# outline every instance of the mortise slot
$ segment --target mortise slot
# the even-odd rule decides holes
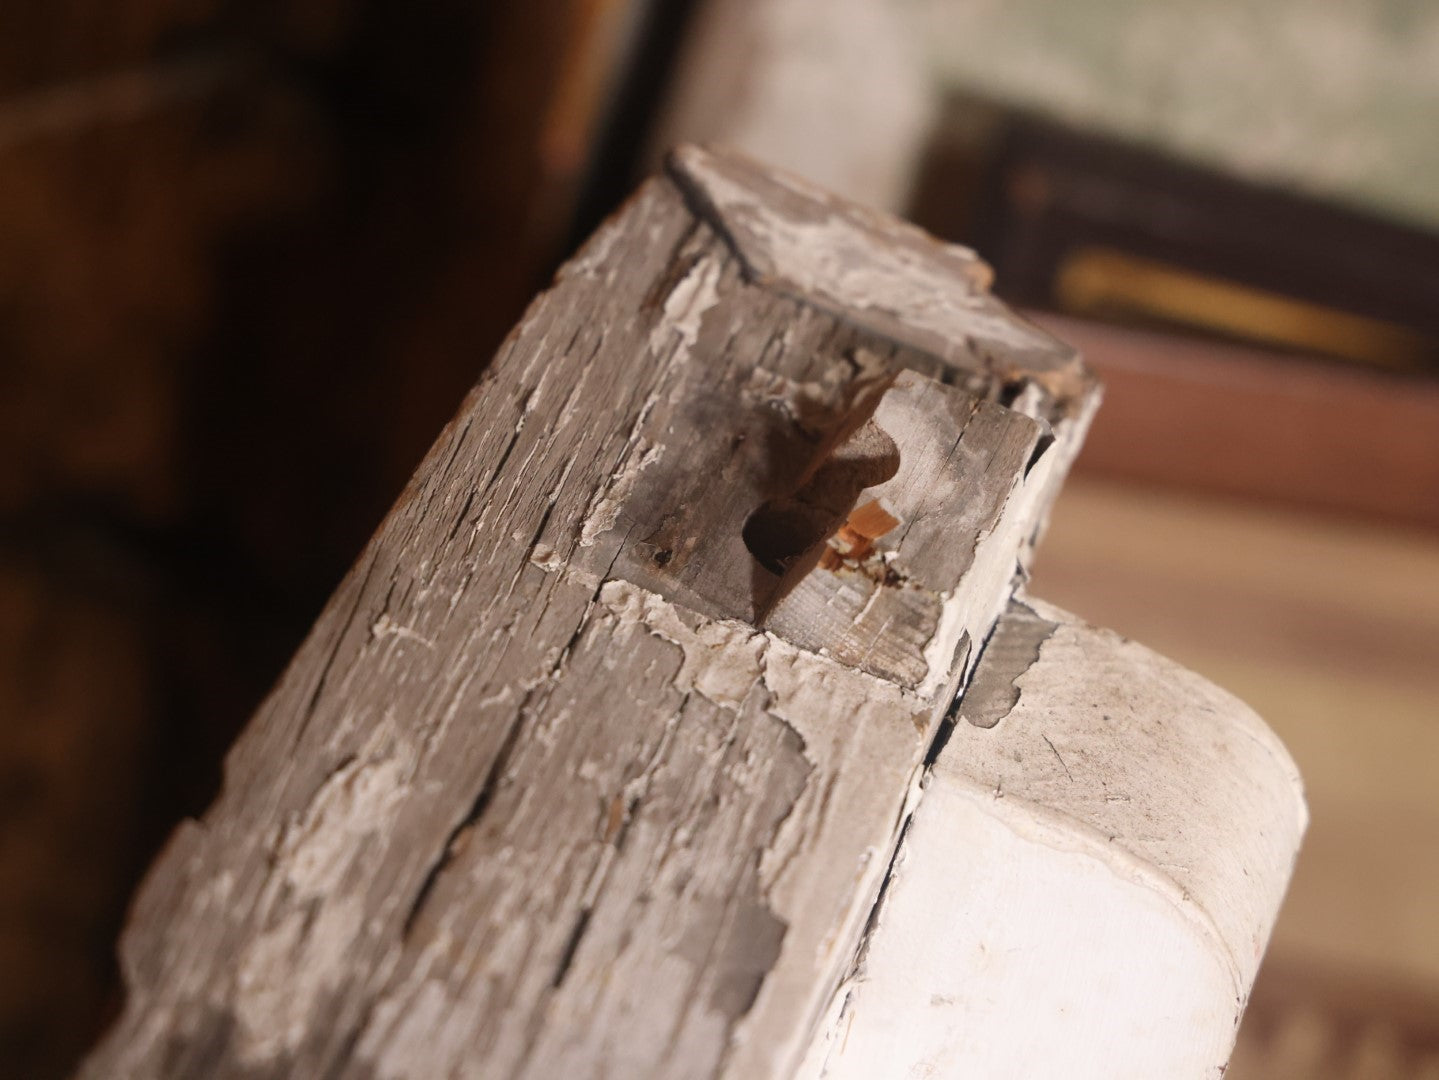
[[[843,525],[863,490],[891,479],[899,469],[900,455],[894,440],[869,418],[812,469],[807,479],[793,494],[765,501],[748,519],[743,528],[744,543],[757,562],[772,574],[783,576],[810,555]]]

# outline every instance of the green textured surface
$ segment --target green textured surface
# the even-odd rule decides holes
[[[1036,110],[1070,123],[1127,138],[1256,180],[1277,183],[1429,227],[1439,227],[1439,3],[1432,0],[900,0],[941,80],[948,86]]]

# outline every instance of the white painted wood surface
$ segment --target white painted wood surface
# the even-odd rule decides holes
[[[961,705],[955,729],[928,775],[854,971],[839,992],[801,1075],[836,1080],[879,1076],[1200,1080],[1221,1076],[1307,821],[1297,770],[1277,739],[1247,707],[1197,676],[1137,645],[1028,598],[1012,602]]]

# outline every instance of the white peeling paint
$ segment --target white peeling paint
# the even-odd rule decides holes
[[[232,1006],[238,1023],[235,1053],[244,1061],[258,1065],[297,1048],[305,1032],[313,1028],[312,1011],[323,1004],[325,993],[354,975],[351,958],[355,940],[361,932],[366,906],[363,896],[345,890],[346,877],[354,860],[372,838],[383,837],[405,796],[410,770],[396,755],[375,760],[373,744],[362,755],[335,772],[317,792],[303,816],[285,829],[273,858],[279,871],[262,896],[262,904],[275,907],[283,895],[285,913],[278,923],[257,935],[237,959]]]
[[[358,758],[331,776],[312,801],[304,817],[286,830],[274,856],[276,864],[283,867],[284,880],[301,897],[333,898],[353,858],[364,838],[383,832],[402,803],[407,790],[408,770],[396,756],[377,761]]]
[[[692,691],[725,708],[738,708],[760,680],[763,655],[769,641],[764,634],[738,621],[711,620],[696,616],[682,618],[676,606],[662,597],[624,581],[608,581],[600,589],[600,602],[623,623],[643,625],[647,630],[681,647],[683,663],[674,685],[683,692]]]
[[[382,613],[380,617],[371,625],[371,636],[378,640],[388,637],[393,637],[414,642],[432,650],[434,646],[433,641],[411,628],[395,623],[387,613]]]
[[[600,589],[600,603],[624,624],[638,625],[678,646],[683,657],[675,687],[698,693],[723,707],[738,708],[757,687],[765,693],[765,711],[797,732],[812,770],[797,802],[760,859],[761,890],[771,911],[789,925],[778,959],[760,988],[760,997],[737,1030],[727,1076],[781,1075],[804,1052],[804,1029],[791,1022],[796,1001],[819,1016],[828,990],[817,973],[836,970],[857,941],[882,879],[926,743],[934,707],[893,684],[734,621],[705,619],[626,581],[609,581]],[[852,853],[842,860],[804,857],[815,849]],[[769,1007],[771,1000],[791,1003],[784,1010]]]
[[[638,453],[638,460],[628,461],[601,494],[597,494],[584,519],[579,543],[581,547],[592,547],[599,537],[614,527],[622,510],[632,494],[635,484],[644,471],[659,462],[663,455],[663,445],[654,445]]]
[[[233,1010],[237,1021],[236,1053],[243,1062],[259,1065],[298,1049],[306,1033],[315,1029],[312,1014],[345,979],[356,977],[350,959],[365,916],[365,905],[362,898],[353,894],[333,897],[319,906],[311,920],[303,909],[292,907],[278,925],[256,937],[238,959]]]
[[[664,303],[665,320],[658,323],[650,336],[650,349],[657,355],[673,345],[677,336],[682,349],[687,350],[693,347],[698,338],[704,314],[720,301],[717,288],[722,263],[715,259],[706,258],[701,260],[672,288]]]

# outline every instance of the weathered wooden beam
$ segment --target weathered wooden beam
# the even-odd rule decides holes
[[[593,239],[530,310],[391,513],[228,761],[224,793],[201,821],[183,827],[142,891],[122,949],[130,998],[123,1019],[88,1065],[89,1075],[445,1075],[452,1070],[545,1076],[576,1065],[631,1074],[776,1073],[801,1050],[829,990],[844,971],[887,864],[908,789],[973,652],[1007,599],[1019,550],[1038,524],[1063,452],[1049,427],[1083,418],[1093,389],[1072,353],[1011,317],[983,291],[983,266],[969,253],[771,177],[742,162],[687,149]],[[841,554],[825,544],[855,506],[876,501],[895,526]],[[1033,384],[1034,419],[995,401]]]
[[[85,1066],[85,1076],[793,1076],[854,964],[940,731],[1024,571],[1046,511],[1097,401],[1097,387],[1074,353],[1011,315],[986,293],[986,269],[972,254],[736,158],[686,148],[583,248],[535,303],[435,446],[228,760],[224,792],[202,820],[183,826],[141,890],[121,948],[129,995],[123,1017]]]

